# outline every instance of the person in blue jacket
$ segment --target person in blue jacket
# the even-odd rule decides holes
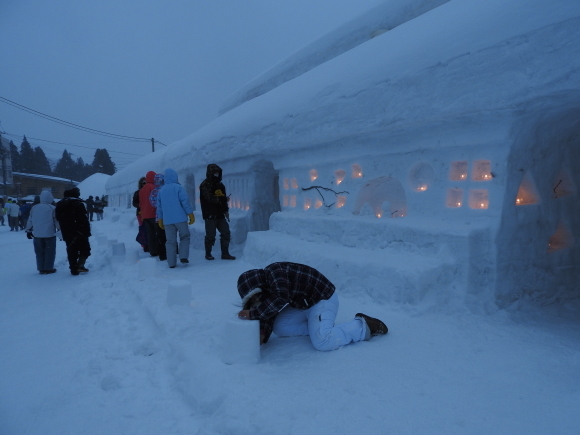
[[[194,223],[195,219],[189,198],[183,186],[178,183],[178,176],[175,170],[169,168],[164,171],[164,185],[159,191],[157,197],[157,206],[158,224],[160,228],[165,230],[167,240],[166,245],[167,261],[170,268],[175,268],[177,261],[177,252],[179,252],[179,256],[181,263],[189,263],[189,253],[190,235],[188,226]],[[179,232],[179,249],[177,245],[177,236]]]

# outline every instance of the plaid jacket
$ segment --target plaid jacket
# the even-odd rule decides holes
[[[335,291],[335,286],[322,274],[312,267],[296,263],[286,262],[271,263],[263,269],[248,270],[239,276],[238,283],[238,291],[242,299],[251,291],[256,288],[262,288],[260,305],[250,310],[250,319],[260,320],[260,326],[265,336],[264,343],[268,340],[273,328],[273,324],[276,316],[287,305],[299,309],[308,309],[320,301],[329,299]]]

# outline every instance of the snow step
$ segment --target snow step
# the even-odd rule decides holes
[[[244,259],[259,266],[264,266],[273,262],[289,261],[311,265],[323,273],[343,292],[366,292],[379,302],[393,302],[417,303],[425,297],[430,288],[445,289],[450,292],[464,288],[460,281],[465,280],[465,272],[457,269],[457,265],[452,256],[444,252],[431,253],[419,252],[408,252],[390,249],[359,249],[336,244],[314,242],[300,239],[291,235],[270,230],[249,233],[244,252]]]

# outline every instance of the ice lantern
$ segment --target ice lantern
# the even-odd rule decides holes
[[[318,177],[318,173],[316,169],[311,169],[309,172],[310,181],[312,182],[315,181]]]
[[[490,161],[486,160],[478,160],[473,162],[472,175],[472,181],[489,181],[492,179],[491,170],[491,165]]]
[[[361,166],[358,164],[353,164],[352,167],[352,175],[351,175],[353,179],[356,178],[362,178],[363,175]]]
[[[548,245],[548,254],[553,252],[571,247],[573,244],[573,238],[570,232],[562,222],[560,222],[555,232],[549,240]]]
[[[468,171],[468,161],[455,161],[451,163],[449,178],[452,181],[464,181],[467,179]]]
[[[340,185],[344,179],[346,175],[346,172],[343,170],[337,170],[333,173],[335,174],[336,185]]]
[[[452,189],[448,189],[446,203],[447,207],[453,208],[457,208],[462,207],[463,203],[463,189],[451,188]]]
[[[336,207],[339,208],[343,207],[346,203],[347,199],[345,196],[338,195],[336,201]]]
[[[307,210],[311,208],[312,204],[312,199],[310,198],[304,198],[304,204],[303,206],[304,210]]]
[[[427,190],[430,186],[434,179],[435,175],[434,169],[429,163],[422,162],[415,165],[410,171],[408,179],[409,185],[412,189],[418,192],[423,192]]]
[[[519,188],[517,194],[515,202],[516,206],[536,204],[540,202],[536,187],[533,179],[529,173],[526,173],[524,176]]]
[[[469,207],[473,209],[487,209],[489,205],[488,191],[485,189],[473,189],[469,191]]]

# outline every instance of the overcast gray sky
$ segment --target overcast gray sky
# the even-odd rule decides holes
[[[385,0],[107,0],[93,1],[71,0],[0,0],[0,96],[37,111],[84,127],[132,137],[154,138],[168,144],[189,135],[216,117],[219,105],[229,95],[256,76],[305,45]],[[10,135],[4,136],[20,146],[24,133],[33,146],[41,146],[51,160],[59,159],[64,148],[90,164],[96,148],[107,148],[119,169],[137,157],[151,151],[151,144],[127,142],[89,134],[51,122],[0,102],[0,127]],[[77,145],[89,148],[43,142],[38,139]]]

